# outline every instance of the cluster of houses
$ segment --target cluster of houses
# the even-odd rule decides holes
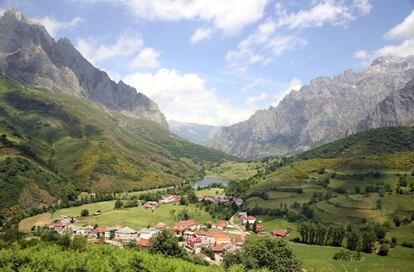
[[[233,224],[228,221],[224,220],[213,223],[212,222],[200,223],[193,219],[179,221],[175,225],[170,227],[163,223],[159,223],[152,227],[144,228],[137,230],[124,226],[101,227],[89,225],[81,227],[74,225],[73,219],[64,215],[58,219],[48,227],[60,234],[67,233],[74,235],[82,235],[97,243],[103,242],[118,246],[123,246],[133,244],[142,248],[148,248],[150,245],[150,239],[161,230],[165,229],[170,231],[180,238],[180,245],[200,258],[210,262],[220,263],[223,254],[238,250],[244,245],[246,236],[251,233],[244,230],[243,225],[249,224],[253,225],[256,221],[256,217],[245,214],[240,212],[239,217],[242,226]],[[287,237],[289,233],[285,230],[272,230],[270,235],[281,237]],[[201,251],[208,247],[215,255],[215,260],[212,260]],[[263,226],[257,225],[255,230],[259,233],[266,230]]]
[[[243,204],[243,198],[238,196],[234,196],[218,195],[214,196],[204,195],[206,196],[202,196],[198,197],[198,201],[203,202],[207,202],[205,201],[211,202],[215,202],[213,203],[220,204],[229,205],[233,203],[233,202],[238,206],[244,205]]]
[[[147,202],[143,204],[143,208],[146,209],[154,209],[160,205],[172,203],[176,203],[180,201],[181,199],[182,198],[178,195],[168,195],[166,196],[165,196],[161,199],[158,201],[147,201]]]

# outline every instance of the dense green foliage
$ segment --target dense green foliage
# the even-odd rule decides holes
[[[345,138],[321,146],[302,153],[296,156],[296,158],[301,159],[328,158],[348,157],[366,155],[379,155],[387,153],[394,153],[405,152],[414,150],[414,127],[390,127],[386,128],[372,129],[368,131],[355,134]]]
[[[245,267],[250,269],[265,268],[275,272],[288,272],[297,270],[299,267],[299,263],[294,255],[292,250],[290,249],[285,241],[280,239],[267,237],[249,237],[240,251],[233,253],[227,253],[224,257],[224,266],[229,267],[236,264],[241,264]]]

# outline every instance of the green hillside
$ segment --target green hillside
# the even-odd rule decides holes
[[[1,191],[0,210],[14,205],[19,208],[39,207],[43,204],[49,204],[58,198],[63,188],[73,184],[77,190],[90,190],[96,192],[108,192],[134,190],[176,184],[185,179],[194,179],[203,175],[204,167],[210,164],[234,158],[223,153],[190,143],[166,131],[153,122],[127,117],[119,113],[110,112],[92,101],[67,95],[59,91],[28,89],[2,77],[0,81],[0,166],[3,170],[0,174],[0,187]],[[7,166],[11,162],[16,168],[15,174],[11,173]],[[42,197],[37,197],[30,192],[42,193]]]
[[[405,221],[404,228],[414,225],[411,220],[414,209],[414,128],[409,127],[390,128],[376,129],[356,134],[329,144],[316,148],[293,157],[279,159],[275,158],[263,160],[259,166],[257,162],[249,163],[261,170],[250,181],[249,195],[245,207],[253,213],[264,216],[265,224],[272,227],[272,221],[277,222],[274,227],[281,227],[280,220],[286,225],[291,224],[298,224],[309,219],[329,224],[333,223],[350,224],[372,221],[389,226],[394,235],[401,236],[405,242],[414,239],[414,234],[407,232],[400,233],[400,228],[395,228],[393,220],[397,217]],[[218,172],[221,167],[215,167]]]

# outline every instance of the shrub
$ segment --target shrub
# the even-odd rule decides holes
[[[387,256],[389,251],[389,246],[385,244],[382,244],[379,249],[378,255],[383,256]]]
[[[84,217],[89,215],[89,210],[87,209],[82,209],[81,212],[81,216]]]
[[[406,241],[404,241],[401,245],[401,246],[409,248],[413,248],[414,247],[414,243]]]

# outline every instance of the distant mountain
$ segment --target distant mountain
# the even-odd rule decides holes
[[[192,123],[187,123],[171,120],[168,123],[171,132],[191,142],[199,144],[204,144],[216,134],[220,128],[219,126],[204,125]]]
[[[372,128],[388,127],[397,126],[414,126],[414,80],[413,82],[408,83],[406,87],[400,90],[393,92],[386,97],[383,101],[378,104],[374,111],[369,114],[367,118],[361,121],[358,128],[360,130],[366,130]]]
[[[221,129],[213,138],[208,141],[207,146],[238,156],[246,158],[253,158],[277,155],[284,155],[298,152],[344,137],[357,131],[357,124],[363,121],[390,93],[402,89],[408,82],[414,78],[414,56],[405,58],[391,57],[382,57],[377,59],[364,71],[359,73],[349,70],[333,78],[321,77],[312,80],[309,84],[304,86],[298,91],[292,91],[275,107],[271,107],[266,110],[260,110],[247,120]]]
[[[68,39],[61,39],[56,42],[47,32],[43,26],[31,21],[18,12],[8,8],[0,20],[0,73],[25,85],[58,89],[75,96],[83,97],[100,103],[110,110],[121,112],[126,115],[159,123],[164,128],[168,127],[166,120],[156,104],[142,93],[138,93],[135,89],[122,82],[116,83],[110,79],[106,73],[97,69],[82,56],[73,46]]]

